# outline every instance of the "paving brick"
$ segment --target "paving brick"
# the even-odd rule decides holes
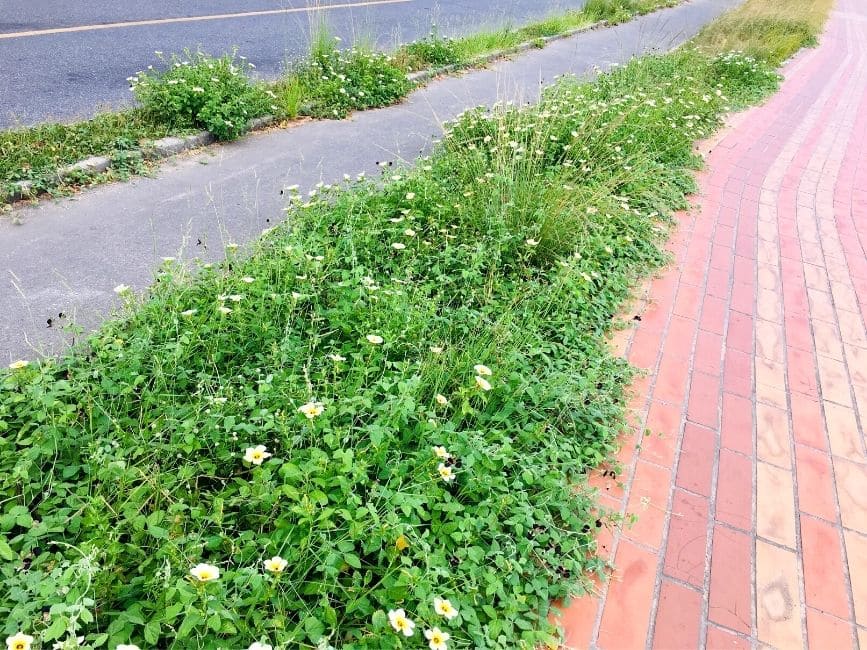
[[[745,639],[723,628],[709,623],[707,630],[706,645],[707,650],[748,650],[752,645]]]
[[[833,462],[835,472],[836,486],[841,518],[843,526],[867,535],[867,465],[852,462],[836,457]]]
[[[664,571],[666,575],[701,588],[704,580],[709,504],[707,499],[676,489],[674,493],[666,550],[664,558]]]
[[[833,473],[831,460],[828,454],[804,445],[795,444],[798,491],[798,506],[801,511],[834,523],[837,519],[837,512]]]
[[[736,631],[749,634],[752,628],[751,592],[752,588],[752,545],[750,536],[718,525],[714,527],[710,580],[708,616],[711,621]]]
[[[831,402],[825,402],[823,406],[825,414],[825,422],[832,454],[855,461],[864,462],[867,458],[864,452],[864,439],[860,432],[854,410]]]
[[[635,648],[643,646],[647,637],[656,571],[656,557],[627,540],[622,540],[618,547],[615,560],[616,571],[610,582],[603,610],[597,644],[601,648]]]
[[[717,483],[716,504],[715,516],[717,520],[746,531],[752,531],[753,491],[753,464],[749,458],[733,452],[727,449],[720,449],[719,472]]]
[[[847,621],[842,620],[808,607],[807,612],[807,647],[812,648],[847,649],[858,650],[854,640],[854,630],[852,625]]]
[[[687,414],[688,421],[715,429],[719,427],[720,391],[720,377],[696,371],[692,374]]]
[[[801,624],[804,614],[799,591],[798,558],[794,551],[788,551],[759,540],[756,543],[756,610],[758,634],[758,640],[776,648],[799,648],[804,646]]]
[[[634,524],[625,526],[623,532],[624,536],[656,549],[660,547],[667,513],[671,478],[671,470],[638,459],[627,505],[627,514],[634,514],[639,517]]]
[[[684,429],[683,437],[676,479],[677,486],[706,497],[710,496],[712,476],[716,455],[716,435],[713,430],[688,422]]]
[[[756,425],[757,455],[760,460],[785,468],[791,468],[791,454],[788,415],[785,410],[764,404],[756,404]]]
[[[674,648],[700,648],[700,631],[702,619],[702,608],[700,591],[692,590],[664,578],[661,586],[652,647],[659,650],[670,650]]]
[[[845,531],[844,536],[853,600],[856,624],[867,627],[867,564],[865,560],[867,556],[867,536],[850,531]]]
[[[796,545],[795,499],[791,470],[773,466],[767,463],[759,462],[756,467],[756,533],[764,538],[793,549]]]
[[[824,418],[821,405],[818,401],[806,398],[792,399],[791,406],[792,430],[794,441],[819,449],[827,449],[824,425]]]
[[[844,579],[844,565],[838,529],[834,526],[808,516],[801,516],[800,522],[805,595],[807,605],[841,618],[848,618],[849,612],[847,590]]]

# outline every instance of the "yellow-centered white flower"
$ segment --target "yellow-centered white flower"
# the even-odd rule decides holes
[[[220,570],[216,566],[204,563],[199,563],[190,570],[191,575],[201,582],[210,582],[219,579],[220,575]]]
[[[484,377],[477,375],[475,378],[475,382],[478,388],[484,391],[488,391],[492,389],[491,385]]]
[[[477,375],[484,376],[491,376],[492,372],[490,368],[484,365],[480,364],[474,365],[474,370]]]
[[[458,610],[453,606],[449,600],[437,597],[434,597],[434,609],[437,614],[444,617],[449,621],[458,616]]]
[[[429,648],[432,650],[447,650],[447,642],[450,638],[449,634],[435,627],[424,632],[424,636],[429,642]]]
[[[439,458],[445,460],[450,459],[452,456],[446,449],[444,446],[434,446],[433,449],[435,455]]]
[[[373,334],[368,334],[365,339],[370,343],[376,345],[382,344],[384,340],[381,336]]]
[[[443,463],[440,463],[437,468],[437,470],[442,480],[447,483],[451,482],[455,479],[455,475],[451,467],[447,466]]]
[[[311,401],[298,408],[298,411],[304,415],[309,419],[313,419],[320,415],[324,412],[324,405],[319,402],[315,402]]]
[[[14,635],[6,638],[7,650],[31,650],[34,639],[32,636],[24,634],[23,632],[19,632]]]
[[[261,465],[264,460],[272,456],[272,454],[267,451],[267,447],[264,445],[256,445],[258,446],[247,448],[245,451],[244,460],[255,465]]]
[[[414,634],[415,623],[407,617],[405,612],[402,608],[395,610],[390,610],[388,613],[389,622],[396,632],[401,633],[408,638]]]
[[[282,573],[288,565],[288,561],[279,556],[275,556],[269,559],[265,559],[263,562],[265,569],[269,572],[277,574]]]
[[[30,363],[26,360],[18,360],[9,364],[9,368],[13,370],[17,370],[22,369],[28,366]]]

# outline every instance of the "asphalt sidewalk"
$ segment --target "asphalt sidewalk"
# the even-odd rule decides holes
[[[252,134],[237,142],[214,147],[167,162],[153,178],[141,177],[84,191],[76,197],[16,208],[13,215],[0,218],[0,350],[5,359],[31,358],[60,351],[70,340],[62,325],[74,322],[87,330],[97,327],[117,302],[112,288],[123,283],[140,290],[146,287],[162,257],[221,259],[226,243],[244,244],[281,220],[285,201],[280,189],[295,183],[306,189],[321,181],[337,182],[346,174],[377,173],[379,161],[412,161],[429,149],[442,123],[470,107],[506,100],[529,102],[537,99],[540,88],[563,74],[587,75],[646,52],[667,50],[689,39],[705,24],[741,0],[691,0],[682,5],[645,16],[619,26],[583,33],[481,70],[434,81],[397,106],[359,113],[347,120],[308,122],[290,128]]]

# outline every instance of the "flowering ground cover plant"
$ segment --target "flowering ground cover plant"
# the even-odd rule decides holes
[[[669,214],[692,188],[693,142],[716,128],[725,109],[768,92],[778,83],[774,71],[739,55],[712,58],[686,51],[638,60],[589,84],[563,78],[533,107],[469,111],[452,124],[434,154],[413,168],[390,170],[381,178],[293,193],[287,223],[265,234],[249,252],[229,246],[226,264],[189,269],[167,261],[148,296],[139,299],[120,286],[126,311],[65,358],[15,364],[0,377],[0,558],[0,617],[5,635],[31,635],[40,646],[202,648],[534,648],[559,642],[549,603],[586,590],[589,574],[604,569],[595,552],[595,530],[605,522],[584,479],[588,470],[610,456],[624,421],[625,390],[632,371],[606,349],[605,334],[635,279],[661,264]]]

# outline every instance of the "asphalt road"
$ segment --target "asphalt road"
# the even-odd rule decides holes
[[[99,109],[126,105],[133,101],[125,79],[157,61],[154,52],[179,53],[188,48],[219,54],[235,48],[256,65],[260,76],[273,77],[306,50],[312,24],[321,16],[327,20],[330,29],[347,44],[358,41],[386,48],[425,36],[435,23],[442,34],[456,36],[483,28],[526,22],[566,8],[580,8],[586,0],[161,0],[150,2],[127,0],[3,0],[0,4],[0,130],[47,121],[66,121],[91,115]],[[253,14],[212,19],[202,17],[240,13]]]
[[[658,12],[612,28],[589,31],[475,71],[436,80],[413,93],[399,105],[357,113],[347,120],[306,122],[288,128],[259,131],[237,141],[211,147],[166,161],[155,175],[93,188],[71,198],[20,205],[0,219],[0,363],[58,352],[72,339],[62,328],[72,322],[88,331],[96,327],[118,303],[112,288],[122,283],[141,291],[149,285],[163,255],[187,261],[194,257],[215,261],[221,259],[227,241],[245,245],[285,217],[283,188],[297,183],[305,193],[317,182],[340,182],[343,174],[379,173],[378,161],[414,161],[441,133],[441,124],[468,108],[506,100],[535,101],[541,89],[562,74],[588,75],[642,53],[668,50],[694,35],[705,23],[743,0],[692,0],[673,9]]]

